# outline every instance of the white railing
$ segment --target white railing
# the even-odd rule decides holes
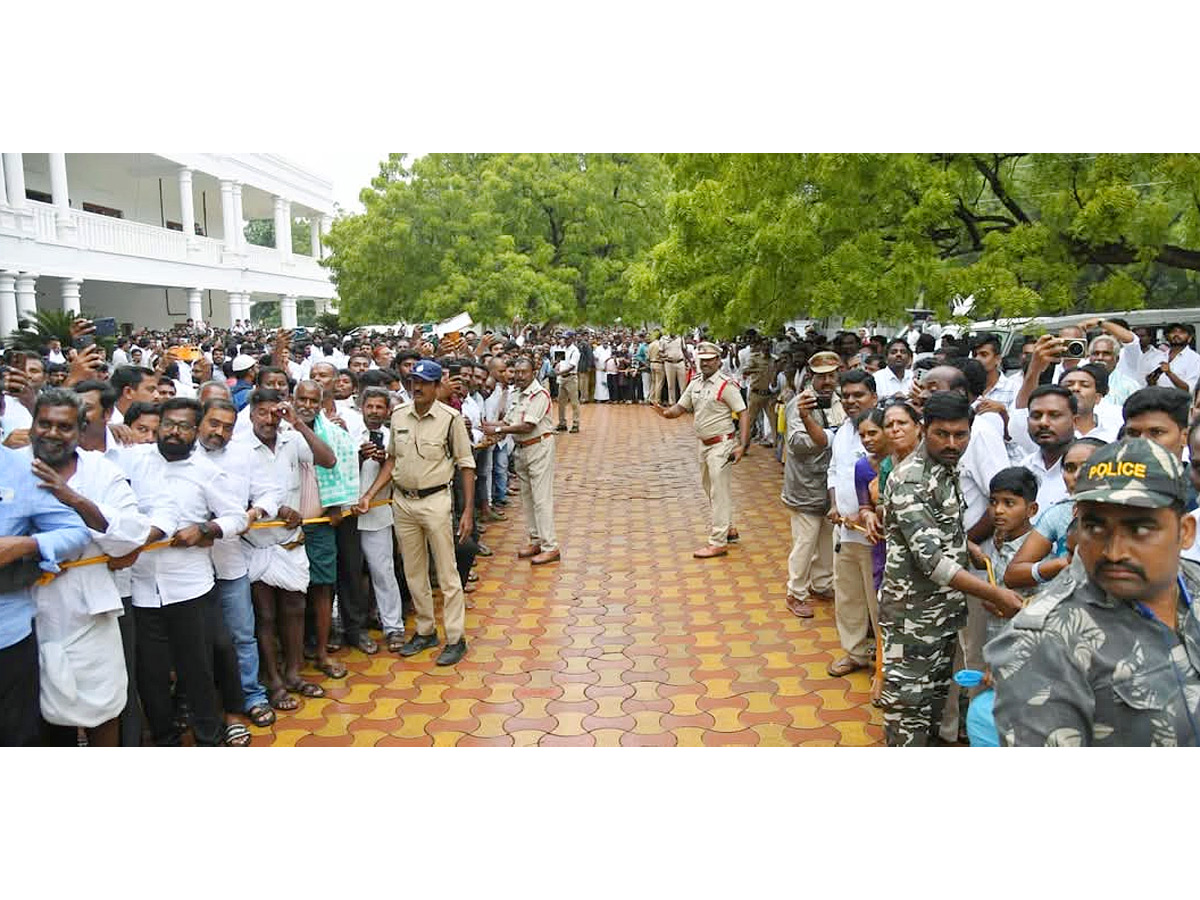
[[[28,207],[32,210],[35,224],[35,232],[38,240],[53,242],[57,240],[56,212],[53,205],[40,202],[26,200]]]
[[[134,256],[169,260],[188,261],[186,239],[182,233],[151,225],[75,210],[71,210],[76,228],[78,245],[85,249],[111,252]]]

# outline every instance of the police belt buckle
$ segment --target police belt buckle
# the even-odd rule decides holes
[[[410,500],[417,500],[422,499],[420,490],[405,490],[403,489],[399,491],[403,497]]]

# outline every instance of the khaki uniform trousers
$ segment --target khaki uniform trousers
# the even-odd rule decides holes
[[[868,622],[878,630],[878,602],[873,576],[872,549],[870,545],[843,540],[837,553],[834,568],[835,596],[835,619],[840,642],[847,655],[860,664],[868,664],[874,655],[875,643],[868,635]]]
[[[587,403],[592,402],[594,398],[595,382],[595,370],[584,371],[579,373],[580,383],[580,399],[582,403]]]
[[[579,426],[580,416],[580,401],[579,374],[573,374],[559,379],[559,389],[557,401],[558,409],[558,425],[566,425],[566,409],[568,402],[572,409],[572,421],[575,426]]]
[[[547,438],[527,447],[515,447],[515,469],[519,479],[520,495],[531,543],[540,546],[543,552],[550,552],[558,549],[553,517],[554,513],[553,487],[555,471],[555,451],[553,438]]]
[[[464,636],[465,604],[461,581],[456,565],[455,540],[451,489],[446,489],[417,500],[395,495],[392,501],[393,521],[402,556],[404,572],[416,612],[417,634],[428,635],[437,633],[433,598],[429,575],[429,548],[432,548],[439,586],[443,595],[443,619],[447,643],[455,643]]]
[[[787,594],[800,600],[805,600],[810,592],[828,597],[834,596],[833,555],[833,527],[825,515],[794,510],[790,510],[792,546],[788,561]]]
[[[664,374],[668,391],[669,405],[674,405],[677,401],[686,387],[686,365],[682,362],[676,363],[664,362]]]
[[[665,380],[663,363],[658,362],[656,363],[650,363],[650,380],[651,378],[649,397],[650,401],[661,403],[662,398],[661,395]]]
[[[736,446],[735,441],[725,440],[712,445],[699,444],[699,461],[702,479],[702,485],[711,505],[712,515],[712,525],[708,543],[715,547],[725,547],[728,542],[728,532],[733,525],[732,465],[729,461],[731,453]]]
[[[763,426],[762,415],[773,400],[773,396],[768,394],[760,394],[752,389],[749,393],[746,413],[750,418],[752,432],[758,432],[761,441],[774,443],[775,428]]]

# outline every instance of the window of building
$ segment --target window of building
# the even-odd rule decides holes
[[[82,202],[82,209],[87,212],[111,217],[120,219],[124,218],[123,211],[96,204]]]

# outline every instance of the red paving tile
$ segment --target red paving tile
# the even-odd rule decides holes
[[[522,510],[514,497],[505,522],[490,524],[485,539],[495,555],[478,559],[479,588],[467,616],[468,655],[456,668],[438,668],[431,652],[407,659],[346,649],[337,654],[350,670],[347,678],[335,683],[307,670],[304,676],[323,685],[326,698],[306,701],[294,712],[280,712],[272,729],[253,729],[255,746],[684,746],[872,745],[882,743],[882,716],[868,703],[866,674],[831,679],[824,668],[840,654],[831,603],[815,602],[815,618],[800,621],[783,607],[789,537],[788,515],[778,498],[782,469],[768,450],[755,446],[734,472],[735,515],[742,539],[724,559],[694,560],[690,553],[705,541],[708,510],[700,486],[690,420],[663,421],[645,407],[586,405],[581,434],[557,436],[556,518],[563,562],[534,570],[515,553],[524,542]]]

